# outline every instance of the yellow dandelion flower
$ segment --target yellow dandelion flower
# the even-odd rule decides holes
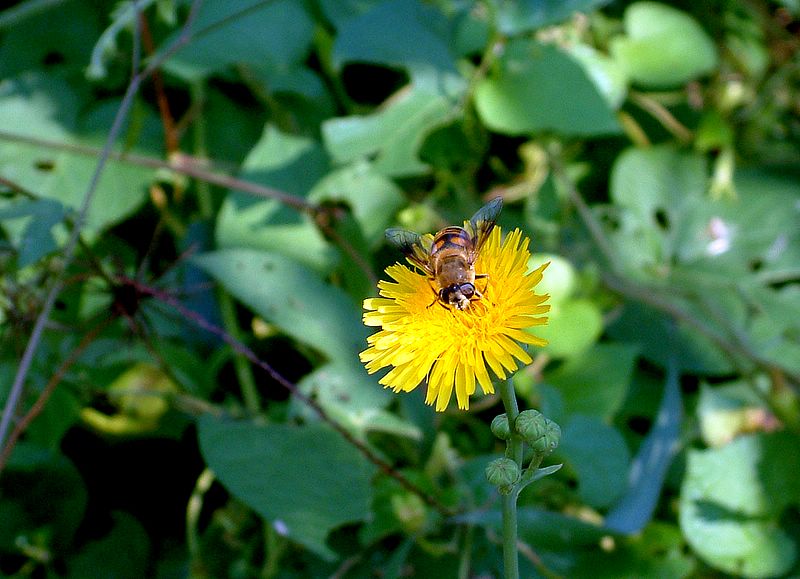
[[[394,281],[379,281],[380,297],[365,299],[364,323],[381,329],[368,338],[369,347],[359,355],[370,374],[390,366],[392,369],[378,382],[396,392],[410,391],[427,380],[426,404],[435,405],[437,411],[445,411],[454,389],[459,409],[467,409],[478,382],[485,394],[493,394],[494,388],[487,367],[501,380],[518,369],[518,363],[527,364],[533,360],[520,344],[546,345],[546,341],[527,332],[526,328],[546,324],[550,306],[544,303],[550,296],[534,292],[547,264],[528,272],[528,239],[515,229],[502,241],[500,227],[494,227],[476,259],[475,271],[489,275],[481,298],[473,300],[464,311],[433,303],[434,294],[427,276],[398,263],[385,270]]]

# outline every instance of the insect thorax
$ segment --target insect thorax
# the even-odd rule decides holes
[[[458,253],[453,253],[446,256],[443,252],[437,260],[436,267],[436,275],[437,279],[441,285],[446,286],[452,284],[473,283],[475,279],[475,273],[463,255]]]

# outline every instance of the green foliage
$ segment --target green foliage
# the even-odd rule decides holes
[[[226,488],[273,524],[279,531],[306,546],[328,560],[337,556],[325,546],[325,539],[331,530],[345,523],[365,520],[369,512],[371,465],[351,446],[333,431],[320,425],[305,427],[293,427],[277,424],[261,426],[239,422],[230,423],[206,416],[200,420],[198,434],[202,452],[209,466]],[[302,461],[281,460],[292,456],[303,457]]]
[[[627,7],[624,17],[625,36],[614,39],[611,45],[611,53],[632,81],[643,86],[660,88],[680,85],[714,70],[717,65],[717,50],[712,40],[697,21],[686,13],[658,2],[636,2]]]
[[[27,0],[0,11],[0,553],[0,575],[15,577],[499,577],[502,572],[500,498],[483,473],[504,454],[489,425],[501,406],[497,395],[474,397],[470,410],[437,414],[424,404],[424,385],[396,396],[367,374],[358,357],[373,329],[362,325],[363,299],[376,296],[383,269],[402,257],[384,242],[387,226],[427,232],[460,223],[491,197],[505,198],[498,224],[531,237],[530,269],[551,262],[538,289],[550,295],[550,325],[532,329],[550,344],[529,351],[535,362],[513,376],[523,409],[536,408],[561,428],[560,445],[542,464],[499,481],[518,490],[522,577],[791,577],[800,574],[800,144],[796,1],[682,3],[592,0],[302,0],[202,2],[139,1],[140,19],[130,3]],[[549,454],[556,426],[535,438]],[[513,439],[508,421],[494,430]]]
[[[595,136],[619,133],[619,126],[606,102],[579,63],[556,47],[521,39],[509,42],[500,58],[495,72],[477,85],[475,93],[475,104],[482,121],[492,130],[509,135],[518,135],[541,131],[550,131],[567,136]]]
[[[690,545],[712,565],[726,571],[754,577],[782,576],[790,571],[797,559],[797,545],[790,532],[778,523],[787,506],[800,504],[800,482],[796,475],[800,466],[797,436],[781,434],[760,434],[743,436],[718,449],[694,450],[688,454],[687,472],[681,492],[681,526]]]

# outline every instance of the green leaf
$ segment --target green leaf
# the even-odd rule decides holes
[[[628,392],[634,365],[638,352],[638,348],[623,344],[597,344],[580,356],[568,360],[554,372],[547,374],[546,381],[560,391],[564,400],[566,415],[577,413],[607,419],[612,418],[620,408]]]
[[[583,299],[565,301],[552,304],[547,325],[533,328],[531,333],[548,340],[548,344],[543,350],[555,358],[578,356],[598,340],[603,330],[603,319],[599,308],[593,301]]]
[[[578,492],[582,500],[596,508],[608,507],[621,496],[625,489],[630,462],[630,453],[624,439],[619,431],[596,418],[582,415],[574,415],[569,421],[563,424],[561,441],[557,451],[558,457],[564,457],[578,475]]]
[[[680,523],[687,540],[698,555],[710,565],[725,572],[750,577],[769,577],[785,575],[797,561],[797,544],[790,530],[781,525],[781,514],[787,506],[800,504],[800,479],[796,476],[800,468],[800,441],[797,436],[786,433],[743,435],[722,448],[689,451],[687,469],[681,490]]]
[[[717,53],[714,43],[697,21],[688,14],[665,4],[654,2],[637,2],[627,7],[624,17],[624,23],[627,36],[615,38],[611,45],[611,54],[633,81],[647,87],[660,88],[680,85],[715,70],[717,63]]]
[[[611,109],[618,110],[624,102],[627,95],[628,79],[618,63],[590,45],[582,44],[576,44],[567,48],[569,53],[577,62],[581,64],[592,81]]]
[[[68,577],[78,579],[90,576],[125,579],[135,579],[146,575],[150,562],[149,556],[151,548],[148,534],[136,517],[123,511],[116,511],[111,514],[113,520],[111,530],[101,538],[90,542],[68,562],[69,573]]]
[[[729,255],[742,254],[741,261],[749,271],[762,278],[782,276],[790,271],[797,272],[800,261],[800,220],[797,214],[797,200],[800,195],[800,183],[794,174],[773,172],[763,169],[750,168],[737,170],[734,182],[740,199],[726,207],[724,219],[737,224]]]
[[[74,425],[80,421],[81,399],[75,391],[68,388],[56,388],[48,400],[41,413],[26,430],[26,440],[56,451],[61,448],[62,439]]]
[[[363,432],[364,424],[363,419],[364,413],[369,413],[380,407],[386,406],[390,399],[390,391],[377,384],[377,380],[368,376],[356,358],[350,357],[344,360],[338,360],[320,367],[302,378],[297,384],[307,396],[316,398],[320,405],[330,413],[339,416],[341,420],[349,423],[353,428]],[[305,407],[297,411],[310,417],[315,415],[309,408]],[[365,347],[365,342],[361,348]]]
[[[277,424],[261,425],[244,422],[229,422],[205,415],[200,418],[198,436],[204,458],[222,484],[238,498],[268,520],[281,532],[330,561],[337,555],[324,544],[328,533],[343,524],[364,520],[368,516],[371,497],[370,479],[374,470],[371,464],[339,435],[321,424],[298,427]]]
[[[796,285],[788,285],[780,290],[756,289],[750,291],[751,303],[762,304],[761,309],[755,313],[748,330],[752,338],[754,348],[764,359],[773,361],[777,365],[800,375],[800,319],[793,313],[800,310],[800,288]]]
[[[423,434],[421,430],[415,425],[385,410],[372,408],[363,411],[354,415],[355,426],[361,431],[389,434],[395,436],[402,437],[418,441],[422,440]]]
[[[635,302],[628,302],[623,308],[619,317],[607,329],[610,336],[617,340],[637,344],[643,357],[663,367],[667,366],[668,359],[673,350],[679,361],[679,365],[682,371],[710,375],[728,374],[734,370],[730,360],[711,340],[693,328],[682,325],[676,325],[674,320],[666,314]]]
[[[448,23],[437,9],[414,0],[387,0],[372,7],[368,10],[340,23],[333,51],[334,64],[339,67],[348,62],[367,62],[408,69],[412,73],[430,68],[455,73],[456,68],[454,59],[449,50],[451,43],[448,32]]]
[[[577,287],[578,280],[575,268],[569,260],[556,254],[545,254],[537,253],[530,256],[528,263],[529,269],[535,269],[544,263],[549,262],[546,272],[536,289],[537,293],[544,293],[550,296],[548,301],[551,305],[570,300]]]
[[[319,0],[318,4],[324,15],[337,29],[349,20],[372,9],[376,5],[380,4],[382,0]]]
[[[61,454],[24,440],[16,445],[3,475],[1,505],[9,502],[20,506],[24,516],[23,521],[13,521],[18,528],[17,540],[20,536],[35,536],[41,533],[49,537],[51,548],[56,552],[64,552],[72,545],[85,514],[88,501],[88,493],[82,476],[73,463]]]
[[[729,336],[733,332],[750,335],[750,344],[754,352],[781,365],[791,364],[799,350],[790,325],[795,316],[767,314],[779,303],[778,295],[767,295],[759,287],[765,280],[791,278],[800,258],[800,236],[794,204],[800,191],[795,181],[782,175],[743,170],[736,180],[738,198],[717,200],[707,197],[708,178],[704,158],[665,147],[655,147],[647,150],[628,150],[617,160],[612,174],[611,195],[621,212],[616,227],[608,233],[630,274],[644,279],[662,294],[661,300],[683,310],[719,336]],[[658,311],[647,311],[640,305],[628,304],[621,316],[609,329],[614,337],[642,342],[644,356],[663,364],[665,350],[663,346],[671,329],[666,317]],[[692,325],[681,324],[676,344],[683,369],[697,372],[718,374],[731,371],[731,362],[712,341]],[[764,301],[765,306],[754,308],[754,304]]]
[[[56,3],[49,3],[44,10],[23,20],[15,19],[14,24],[3,29],[2,45],[0,43],[0,78],[7,79],[27,71],[39,68],[45,63],[52,63],[48,67],[51,73],[67,71],[75,75],[82,73],[88,61],[92,48],[92,44],[102,30],[102,23],[105,16],[104,11],[84,2],[72,0]],[[33,3],[19,3],[15,7]]]
[[[333,159],[340,164],[366,160],[371,161],[373,168],[382,174],[391,177],[401,177],[423,174],[429,171],[428,166],[419,160],[418,153],[426,137],[437,127],[446,124],[454,114],[455,98],[464,88],[463,80],[451,75],[441,77],[437,74],[425,72],[415,75],[410,84],[391,97],[383,108],[369,115],[356,115],[328,120],[322,124],[323,141],[327,150]]]
[[[525,32],[556,24],[571,17],[576,12],[588,12],[609,3],[611,0],[497,0],[497,19],[500,30],[506,35],[513,36]]]
[[[330,360],[340,362],[350,359],[358,360],[357,353],[365,348],[367,332],[361,321],[360,313],[341,291],[325,283],[311,271],[282,255],[248,249],[225,249],[197,256],[193,260],[237,298],[263,317],[300,342],[309,345],[326,354]]]
[[[647,149],[629,149],[616,160],[611,177],[611,198],[623,210],[617,227],[609,233],[617,251],[630,268],[648,271],[652,274],[654,269],[683,273],[683,280],[690,271],[693,283],[713,283],[733,287],[732,275],[747,279],[755,273],[763,277],[786,275],[800,259],[800,232],[793,206],[800,191],[797,181],[789,176],[754,170],[738,171],[734,182],[739,198],[715,200],[708,196],[708,174],[705,160],[702,156],[681,152],[671,147],[660,146]]]
[[[261,199],[251,195],[233,191],[228,194],[218,214],[216,229],[216,242],[222,248],[244,247],[278,252],[288,256],[309,267],[322,271],[330,268],[333,251],[327,244],[310,217],[273,199]],[[260,140],[250,152],[245,160],[240,178],[304,198],[313,186],[327,171],[327,161],[324,153],[315,142],[310,139],[284,134],[268,124]]]
[[[215,137],[207,141],[208,156],[216,161],[227,162],[239,166],[263,136],[267,115],[263,111],[246,109],[231,96],[213,85],[206,87],[204,93],[203,120],[208,134]]]
[[[7,79],[0,86],[0,124],[5,132],[65,144],[96,145],[95,139],[80,136],[77,132],[77,120],[75,112],[83,105],[69,86],[59,78],[36,74],[28,74],[14,79]],[[80,207],[99,159],[53,148],[8,140],[0,141],[0,172],[6,178],[36,195],[58,201],[67,208],[76,209]],[[105,166],[90,208],[84,230],[87,239],[92,239],[101,230],[124,219],[140,206],[146,197],[146,186],[152,178],[154,171],[109,160]],[[19,244],[25,226],[21,224],[17,228],[9,229],[9,235]],[[0,207],[4,207],[8,201],[0,198]],[[57,235],[57,241],[63,239],[64,235]]]
[[[309,200],[318,204],[346,204],[352,212],[343,212],[330,221],[330,227],[340,255],[340,259],[335,275],[341,276],[342,284],[358,303],[375,292],[375,280],[370,274],[374,270],[371,251],[384,243],[384,230],[393,222],[395,214],[405,203],[401,190],[395,183],[373,170],[369,164],[356,162],[341,169],[332,171],[317,183],[309,195]]]
[[[404,206],[406,202],[401,190],[392,180],[388,179],[376,171],[368,163],[355,163],[341,169],[330,172],[315,185],[309,194],[309,200],[318,203],[325,201],[344,202],[350,206],[367,242],[373,249],[384,241],[384,230],[394,221],[395,214]]]
[[[692,216],[707,200],[704,195],[707,185],[707,173],[705,161],[701,156],[680,152],[670,147],[663,146],[646,149],[630,148],[618,157],[612,170],[610,186],[612,199],[616,205],[624,209],[618,228],[611,233],[616,250],[630,268],[641,268],[669,262],[678,251],[676,239],[687,229],[684,218],[694,221],[698,218]]]
[[[366,348],[367,331],[361,322],[361,313],[341,290],[325,283],[316,274],[290,259],[278,254],[246,249],[227,249],[201,255],[194,258],[195,263],[220,283],[236,298],[300,343],[308,345],[325,355],[329,362],[304,378],[301,385],[306,394],[316,393],[322,405],[347,406],[353,409],[372,408],[385,405],[388,399],[388,392],[377,385],[376,381],[369,377],[359,361],[358,353]]]
[[[25,200],[0,207],[0,223],[6,220],[17,218],[25,218],[26,225],[21,234],[18,250],[18,266],[22,268],[34,263],[39,259],[57,248],[52,229],[64,219],[65,213],[63,205],[57,201],[49,199],[41,200]]]
[[[475,105],[483,121],[490,129],[509,135],[519,135],[543,131],[552,131],[567,136],[597,136],[620,133],[620,128],[612,111],[584,70],[575,60],[552,45],[545,45],[529,40],[517,39],[510,41],[492,73],[477,85],[475,93]]]
[[[193,29],[204,34],[196,34],[190,43],[168,59],[164,65],[165,69],[188,80],[206,77],[235,64],[245,64],[263,71],[280,71],[302,61],[310,48],[313,35],[314,23],[301,0],[277,0],[265,3],[258,0],[230,0],[225,2],[209,2],[201,4]]]

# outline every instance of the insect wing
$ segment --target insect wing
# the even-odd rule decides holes
[[[434,275],[429,262],[431,248],[433,240],[432,236],[428,235],[422,235],[406,230],[398,228],[390,228],[386,230],[385,235],[388,241],[395,246],[413,263],[418,266],[431,275]]]
[[[465,228],[469,233],[473,243],[473,257],[477,255],[488,236],[496,224],[496,220],[502,208],[502,197],[496,197],[485,205],[475,213],[469,222],[465,222]]]

